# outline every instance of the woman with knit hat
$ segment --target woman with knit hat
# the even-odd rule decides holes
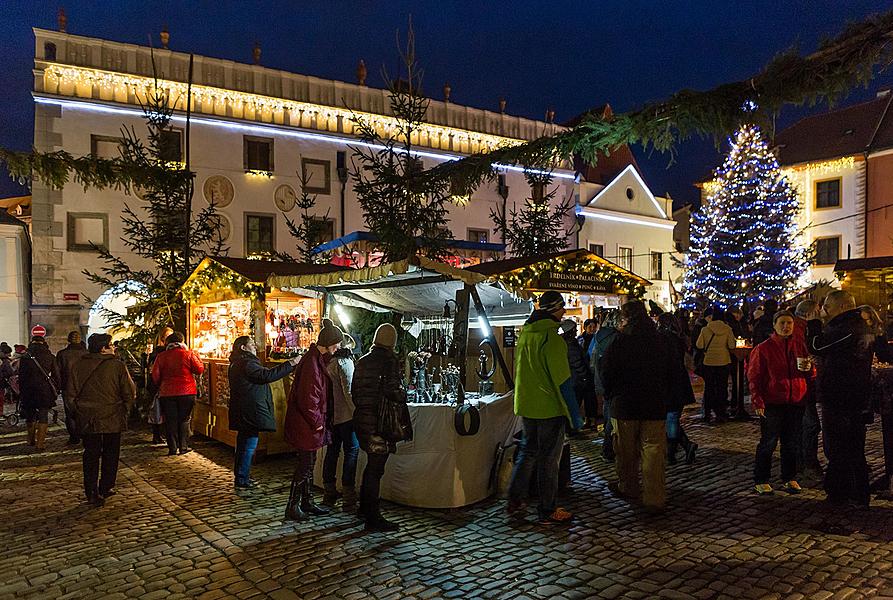
[[[369,531],[391,532],[399,529],[397,525],[385,519],[380,512],[380,483],[389,455],[396,452],[396,444],[387,441],[379,435],[378,426],[379,405],[383,398],[406,403],[406,394],[402,384],[400,363],[396,354],[397,332],[393,325],[386,323],[376,329],[372,349],[357,361],[352,388],[352,398],[355,405],[354,426],[361,447],[367,455],[367,463],[363,473],[358,514],[365,522],[365,529]]]
[[[294,474],[285,516],[289,520],[304,520],[310,516],[327,514],[328,510],[314,503],[312,495],[312,477],[317,451],[331,442],[333,403],[332,384],[327,372],[327,364],[344,339],[342,331],[329,319],[323,319],[317,342],[311,346],[295,368],[295,379],[290,391],[285,421],[285,437],[287,442],[296,449],[298,461]]]

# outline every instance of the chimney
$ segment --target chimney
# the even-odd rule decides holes
[[[502,96],[499,100],[499,109],[500,113],[504,114],[505,113],[506,105],[506,99]]]
[[[65,33],[67,30],[67,17],[64,8],[60,7],[58,11],[57,16],[58,31]]]
[[[356,71],[357,80],[360,86],[366,86],[367,70],[364,60],[361,59],[358,64]]]
[[[445,103],[449,103],[450,101],[451,87],[449,83],[445,83],[443,87],[444,101]]]
[[[546,112],[546,122],[548,123],[552,123],[554,122],[555,114],[555,110],[550,107]]]
[[[165,25],[160,33],[160,39],[163,49],[169,49],[169,44],[170,34],[166,25]]]
[[[255,65],[260,65],[261,57],[261,47],[258,41],[255,41],[253,52],[253,60]]]

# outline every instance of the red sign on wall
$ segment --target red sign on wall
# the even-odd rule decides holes
[[[31,332],[31,337],[42,336],[46,336],[46,330],[44,326],[38,324],[32,327]]]
[[[77,293],[64,293],[63,296],[63,301],[77,301],[80,299],[80,295]]]

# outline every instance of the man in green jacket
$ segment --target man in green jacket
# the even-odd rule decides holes
[[[559,323],[565,312],[563,297],[557,291],[547,291],[540,296],[538,305],[522,328],[515,351],[515,386],[514,405],[515,413],[523,418],[523,439],[511,478],[507,511],[511,517],[522,517],[526,511],[525,500],[534,466],[537,470],[537,482],[539,493],[538,517],[541,524],[557,524],[569,522],[573,517],[570,513],[556,505],[559,464],[567,426],[578,429],[582,423],[572,384],[566,343],[558,334]]]

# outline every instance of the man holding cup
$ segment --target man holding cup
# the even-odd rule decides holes
[[[802,490],[796,479],[801,430],[808,379],[812,372],[812,366],[803,338],[794,334],[794,316],[791,312],[783,310],[773,314],[773,334],[765,341],[755,347],[750,357],[748,368],[748,376],[753,407],[761,422],[761,438],[756,451],[754,473],[755,491],[759,494],[769,494],[774,490],[769,482],[771,475],[772,457],[780,438],[781,444],[781,473],[782,489],[790,494],[798,493]]]

